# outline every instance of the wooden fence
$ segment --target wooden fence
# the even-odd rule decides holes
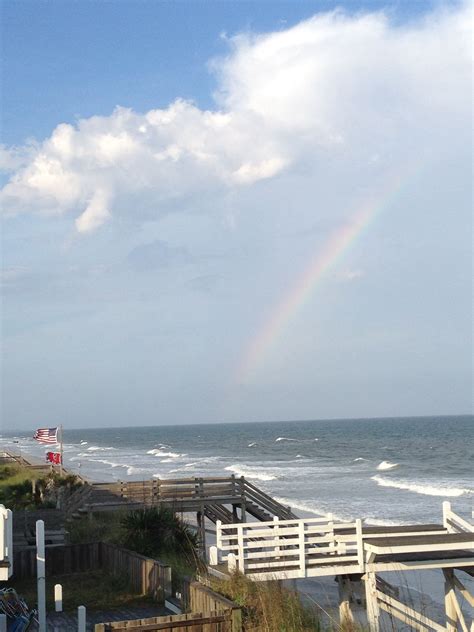
[[[232,624],[231,631],[241,631],[242,621],[242,617],[241,608],[229,599],[216,592],[201,582],[188,579],[185,579],[183,583],[182,594],[181,598],[183,609],[189,612],[206,612],[213,611],[230,613]]]
[[[171,594],[171,567],[165,565],[158,561],[114,545],[102,542],[94,542],[60,546],[46,547],[46,575],[51,576],[101,570],[112,575],[123,577],[127,577],[131,587],[137,594],[148,594],[161,603]],[[14,560],[14,574],[17,579],[32,577],[36,576],[36,551],[32,549],[15,551]]]
[[[196,613],[166,616],[135,620],[117,622],[103,623],[95,625],[95,632],[145,632],[143,631],[152,632],[158,631],[165,632],[241,632],[241,627],[233,627],[233,624],[230,612],[222,612],[211,611]]]

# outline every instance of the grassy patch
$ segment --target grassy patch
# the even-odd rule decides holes
[[[317,613],[301,603],[298,593],[292,591],[282,586],[281,582],[254,582],[240,574],[236,574],[229,580],[213,580],[211,585],[213,589],[227,597],[242,607],[243,615],[243,627],[246,632],[311,632],[323,630]]]
[[[47,466],[39,470],[17,464],[0,465],[0,503],[13,510],[24,509],[34,509],[40,507],[55,507],[60,495],[72,493],[80,484],[78,479],[73,475],[61,475],[54,471],[50,471]]]
[[[130,588],[127,577],[118,578],[100,571],[58,576],[47,578],[47,609],[54,609],[54,584],[61,584],[63,588],[63,611],[73,611],[80,605],[84,605],[91,610],[97,610],[112,609],[126,606],[129,607],[154,603],[151,598],[135,594]],[[30,607],[35,607],[37,598],[36,587],[36,578],[18,581],[9,581],[9,586],[15,588],[18,594],[23,596]]]

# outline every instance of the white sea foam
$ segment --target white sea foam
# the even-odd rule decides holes
[[[107,451],[116,450],[116,448],[112,447],[105,447],[95,446],[91,446],[87,448],[87,451]]]
[[[251,442],[253,443],[248,444],[248,447],[255,447],[257,445],[256,442]]]
[[[386,470],[390,470],[396,468],[400,464],[396,463],[392,463],[388,461],[382,461],[377,467],[376,469],[381,471]]]
[[[102,463],[103,464],[108,465],[113,468],[120,467],[130,467],[127,465],[106,460],[107,459],[89,459],[90,462]]]
[[[147,451],[147,454],[151,454],[158,457],[162,457],[177,458],[182,457],[187,455],[173,452],[168,452],[163,450],[159,448],[155,448]]]
[[[81,440],[80,445],[86,445],[89,443],[86,441],[82,441]]]
[[[404,525],[413,524],[409,522],[403,521],[396,521],[381,519],[367,518],[363,521],[368,525],[384,527],[386,526],[388,527]]]
[[[474,494],[474,490],[466,488],[462,488],[445,486],[440,486],[423,483],[408,481],[389,479],[383,477],[379,475],[376,475],[370,478],[375,481],[379,486],[400,489],[423,495],[446,497],[457,497],[465,495]]]
[[[327,517],[329,513],[320,508],[306,502],[296,502],[292,499],[284,497],[275,497],[275,500],[283,505],[290,506],[292,509],[297,510],[304,512],[313,514],[318,517]],[[352,517],[347,516],[343,517],[331,512],[333,519],[338,521],[345,522],[352,520]]]
[[[288,441],[294,442],[298,442],[298,440],[293,438],[283,437],[279,437],[275,439],[275,442]]]
[[[357,462],[365,461],[369,460],[362,457],[358,457],[354,459],[353,462]]]
[[[248,466],[232,465],[225,468],[226,471],[230,471],[240,476],[244,476],[245,478],[258,480],[263,481],[269,481],[274,480],[278,477],[267,472],[261,468],[254,467]]]

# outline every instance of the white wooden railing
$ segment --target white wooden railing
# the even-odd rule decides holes
[[[335,521],[329,516],[325,518],[282,520],[277,519],[267,522],[243,523],[223,525],[218,521],[216,527],[216,551],[211,550],[211,563],[226,562],[230,570],[237,569],[245,574],[250,573],[256,578],[282,577],[287,578],[305,577],[362,572],[363,566],[362,523],[358,520],[352,523]]]
[[[453,510],[452,512],[451,504],[448,500],[443,503],[443,526],[447,529],[448,533],[474,533],[474,525],[457,514]]]
[[[5,581],[10,577],[13,571],[13,518],[11,509],[7,509],[2,505],[0,505],[0,580]]]

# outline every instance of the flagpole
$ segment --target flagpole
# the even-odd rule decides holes
[[[63,473],[63,428],[62,423],[59,427],[60,435],[60,474],[62,477]]]

